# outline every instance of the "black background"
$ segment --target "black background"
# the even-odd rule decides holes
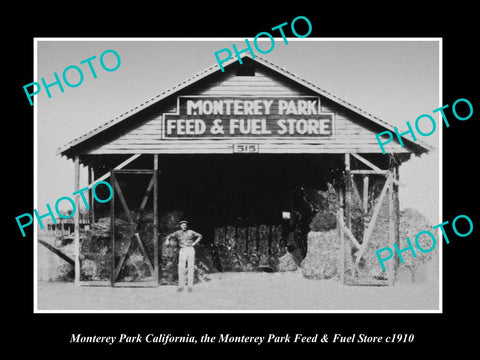
[[[342,2],[336,9],[321,3],[316,6],[286,2],[264,7],[241,2],[200,3],[196,7],[183,3],[180,10],[161,2],[146,4],[116,2],[102,8],[97,4],[88,3],[57,6],[49,5],[25,5],[24,9],[9,8],[10,21],[2,24],[4,38],[3,73],[8,82],[3,88],[3,122],[5,131],[3,162],[4,192],[4,225],[12,235],[4,236],[3,259],[10,264],[3,267],[2,297],[5,301],[2,328],[7,331],[6,344],[19,355],[32,351],[39,356],[63,357],[81,353],[91,356],[104,352],[121,355],[131,350],[142,356],[160,356],[192,350],[206,350],[210,357],[228,357],[238,350],[268,353],[272,350],[293,350],[299,356],[305,351],[313,351],[308,356],[323,357],[327,352],[341,350],[366,351],[381,356],[404,350],[404,356],[414,355],[420,349],[434,352],[445,349],[456,349],[462,353],[475,347],[476,331],[478,231],[479,221],[476,203],[479,197],[476,189],[478,160],[476,140],[480,110],[476,85],[478,74],[477,38],[474,33],[476,23],[473,6],[451,3],[423,8],[403,2],[368,7],[362,2],[354,6]],[[31,231],[25,239],[20,237],[14,217],[33,208],[33,108],[28,105],[22,86],[33,81],[33,37],[181,37],[228,36],[251,37],[285,21],[289,22],[299,15],[308,16],[313,26],[312,37],[443,37],[443,104],[451,104],[459,98],[468,98],[474,107],[473,117],[464,122],[453,120],[443,132],[443,219],[450,221],[459,214],[468,214],[476,227],[470,237],[460,238],[447,231],[453,241],[444,247],[443,314],[33,314],[33,241]],[[265,335],[269,333],[342,334],[365,333],[370,335],[387,336],[393,333],[414,333],[415,341],[410,344],[292,344],[242,345],[209,344],[163,346],[152,344],[107,345],[101,344],[68,344],[71,333],[116,335],[122,332],[131,334],[170,333],[177,335],[193,335],[229,333],[236,335]]]

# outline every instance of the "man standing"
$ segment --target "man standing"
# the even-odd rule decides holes
[[[192,230],[187,229],[188,227],[188,222],[182,219],[179,223],[181,229],[174,232],[166,237],[166,245],[170,245],[170,238],[176,238],[179,246],[180,246],[178,268],[178,277],[179,281],[177,290],[178,292],[183,291],[185,280],[186,264],[188,263],[187,271],[188,271],[187,277],[188,291],[191,292],[193,284],[194,276],[195,252],[194,246],[202,239],[202,235]]]

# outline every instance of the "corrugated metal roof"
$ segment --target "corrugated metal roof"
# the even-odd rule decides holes
[[[57,150],[56,155],[65,155],[68,150],[102,132],[114,126],[120,122],[148,107],[161,101],[188,86],[220,70],[220,66],[215,64],[183,81],[126,112],[88,132],[83,135],[72,140]],[[346,108],[347,108],[390,131],[394,131],[393,126],[388,123],[331,93],[277,65],[259,56],[251,57],[248,53],[244,53],[239,57],[243,58],[247,57],[256,62],[290,79]],[[410,140],[405,138],[405,140],[413,146],[418,146],[424,152],[434,150],[431,146],[419,140],[415,143]],[[233,58],[224,63],[224,69],[238,61],[237,58]]]

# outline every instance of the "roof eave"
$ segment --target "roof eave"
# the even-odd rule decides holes
[[[75,147],[130,117],[155,104],[175,94],[202,79],[217,72],[221,71],[220,66],[216,63],[182,82],[166,90],[160,94],[111,120],[101,125],[87,133],[73,140],[56,150],[56,155],[72,158],[71,153]],[[248,58],[258,63],[275,72],[280,74],[322,96],[354,112],[384,128],[393,132],[394,127],[369,113],[355,106],[308,81],[258,56],[252,57],[246,53],[242,53],[239,59]],[[427,153],[433,150],[434,148],[420,141],[414,142],[407,139],[403,138],[409,146],[407,148],[416,154]],[[223,68],[227,69],[237,62],[239,58],[232,58],[224,63]]]

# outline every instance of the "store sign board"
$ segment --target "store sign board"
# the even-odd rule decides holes
[[[246,96],[224,97],[196,96],[179,96],[177,100],[177,113],[163,113],[163,139],[217,139],[240,138],[319,138],[332,137],[334,132],[334,114],[320,112],[320,98],[312,96],[278,97],[250,97]]]

